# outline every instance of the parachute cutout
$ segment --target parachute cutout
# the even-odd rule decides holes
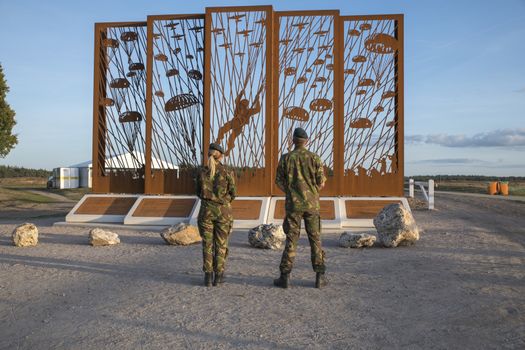
[[[128,111],[119,115],[119,121],[124,132],[126,144],[131,154],[134,151],[136,139],[141,130],[140,126],[140,122],[143,120],[142,116],[139,112],[133,111]]]
[[[152,120],[152,157],[159,160],[158,168],[166,164],[175,164],[180,168],[197,166],[201,164],[203,109],[203,96],[204,46],[204,18],[180,18],[175,21],[168,19],[154,19],[153,28],[156,35],[153,45],[152,87],[153,97]]]
[[[112,80],[109,85],[112,98],[117,109],[117,111],[120,111],[125,100],[127,95],[128,95],[127,90],[131,85],[129,81],[125,78],[117,78]]]

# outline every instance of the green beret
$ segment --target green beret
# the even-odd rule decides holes
[[[212,143],[209,145],[209,149],[211,150],[215,150],[218,151],[222,154],[224,154],[224,150],[221,145],[220,145],[216,143]]]
[[[307,139],[308,139],[308,135],[304,129],[299,127],[295,129],[293,135],[294,138]]]

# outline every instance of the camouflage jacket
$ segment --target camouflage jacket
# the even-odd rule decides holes
[[[216,172],[214,177],[210,179],[210,171],[208,167],[204,166],[199,169],[196,180],[196,194],[201,200],[210,201],[219,204],[230,204],[234,199],[236,195],[236,190],[233,173],[220,163],[216,167]]]
[[[297,211],[319,211],[319,192],[321,188],[326,180],[323,170],[323,166],[320,157],[303,147],[299,147],[289,153],[282,155],[278,165],[276,179],[275,183],[286,193],[286,210],[290,212]]]

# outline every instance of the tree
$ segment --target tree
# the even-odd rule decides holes
[[[16,124],[15,118],[15,114],[14,110],[10,107],[6,100],[6,96],[9,91],[9,87],[7,85],[1,64],[0,65],[0,158],[6,157],[12,149],[18,142],[17,135],[12,133],[12,129]]]

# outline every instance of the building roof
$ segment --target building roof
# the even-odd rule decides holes
[[[145,163],[145,158],[143,153],[139,152],[133,152],[133,154],[128,152],[123,154],[117,155],[113,157],[106,159],[106,168],[138,168]],[[178,166],[162,160],[152,157],[152,169],[178,169]],[[74,165],[69,166],[72,168],[92,168],[92,161],[88,160]]]

